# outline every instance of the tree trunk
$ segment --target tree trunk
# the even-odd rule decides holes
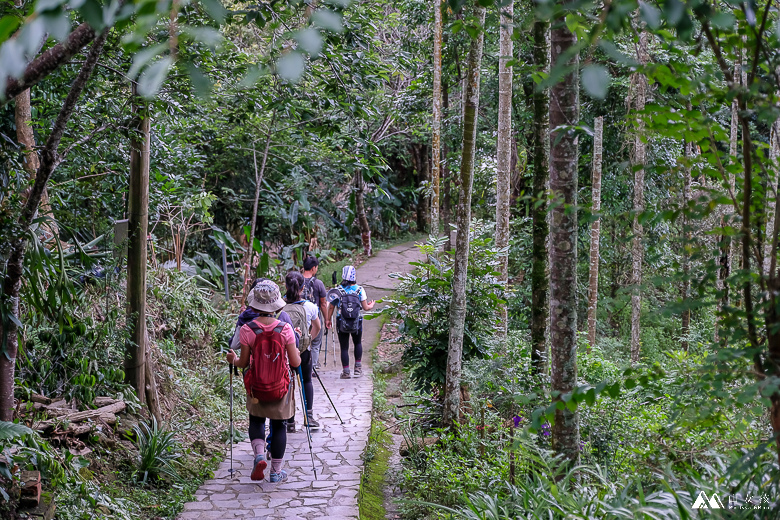
[[[140,401],[144,404],[146,395],[145,360],[147,343],[146,312],[147,260],[147,245],[149,189],[150,120],[148,104],[137,95],[137,85],[133,82],[132,96],[134,118],[130,146],[130,172],[128,202],[128,227],[127,294],[127,318],[130,334],[125,361],[125,381],[135,389]]]
[[[150,413],[157,420],[158,424],[162,423],[163,418],[159,402],[159,398],[156,381],[154,366],[151,356],[146,356],[145,373],[145,383],[146,403]]]
[[[362,170],[359,166],[355,172],[355,196],[357,219],[359,228],[361,233],[361,237],[364,253],[368,257],[372,257],[372,252],[371,233],[370,228],[366,214],[364,203],[364,193],[365,187]]]
[[[551,210],[550,271],[550,305],[551,371],[551,390],[563,394],[572,391],[577,383],[577,227],[578,139],[575,131],[563,129],[579,121],[578,75],[579,57],[576,53],[569,58],[570,71],[551,89],[550,117],[551,136],[550,161],[550,186],[551,196],[555,203]],[[555,420],[552,429],[552,448],[556,453],[561,454],[574,465],[579,459],[579,415],[565,407],[555,411]],[[551,33],[552,53],[551,62],[556,64],[562,56],[566,57],[576,42],[576,38],[563,23],[558,23]]]
[[[261,165],[258,171],[256,151],[253,144],[253,161],[255,173],[256,188],[255,190],[248,248],[244,261],[244,264],[249,267],[244,271],[248,273],[245,277],[242,299],[242,301],[246,301],[248,289],[250,285],[250,279],[254,279],[251,275],[253,263],[254,248],[253,247],[256,230],[257,216],[259,204],[259,198],[269,151],[271,139],[271,134],[276,120],[277,110],[274,109],[267,133]]]
[[[497,152],[496,189],[496,228],[495,243],[498,250],[504,249],[508,251],[510,235],[511,162],[512,154],[512,67],[507,64],[513,59],[513,44],[512,40],[513,26],[513,0],[510,0],[506,5],[500,7],[499,27],[500,37],[498,84],[498,123]],[[499,338],[505,342],[508,328],[508,319],[506,303],[499,306]],[[508,253],[500,257],[499,274],[499,279],[506,284],[508,279]]]
[[[33,131],[31,125],[32,121],[31,112],[31,92],[29,88],[15,97],[15,122],[18,142],[22,145],[25,156],[23,167],[27,173],[31,183],[34,182],[40,164]],[[44,241],[58,235],[58,228],[53,219],[42,224],[41,229],[45,232]],[[39,213],[51,217],[52,213],[47,192],[44,188],[39,208]]]
[[[720,316],[725,308],[730,304],[730,288],[726,279],[733,273],[734,257],[737,253],[736,248],[732,248],[732,238],[729,234],[720,235],[720,267],[716,284],[716,288],[720,294],[717,315]],[[739,125],[738,110],[738,100],[734,99],[731,106],[731,114],[729,148],[729,154],[732,162],[737,162]],[[732,220],[734,209],[729,203],[724,209],[720,221],[721,229],[733,225]],[[734,67],[734,79],[742,84],[742,49],[737,51]],[[728,181],[729,195],[736,196],[736,175],[730,175]],[[715,342],[720,344],[718,320],[716,318],[715,329]]]
[[[689,249],[691,241],[690,223],[688,216],[688,207],[691,200],[691,182],[692,184],[690,161],[693,155],[693,142],[684,142],[684,154],[686,161],[684,168],[683,204],[683,235],[684,239],[683,244],[683,272],[682,291],[683,310],[681,318],[681,334],[683,338],[681,344],[683,350],[687,352],[689,348],[688,336],[690,331],[690,324],[691,312],[689,307],[690,289],[690,258]]]
[[[26,247],[26,233],[37,213],[47,184],[58,162],[58,148],[69,120],[103,49],[107,33],[107,30],[96,39],[73,83],[53,126],[52,130],[42,151],[40,165],[31,190],[24,204],[18,222],[19,233],[10,244],[5,276],[2,282],[2,314],[0,322],[0,388],[0,420],[9,421],[13,420],[14,404],[14,385],[15,363],[18,350],[19,300],[23,271],[23,264]]]
[[[770,188],[767,192],[766,212],[767,216],[765,247],[764,270],[764,276],[768,278],[772,276],[772,262],[777,263],[777,257],[773,258],[776,252],[773,243],[774,230],[776,223],[775,217],[778,192],[778,181],[780,178],[780,172],[777,166],[780,159],[780,135],[777,134],[780,130],[780,118],[772,124],[770,131],[769,147],[770,169],[769,182]]]
[[[597,309],[599,268],[600,227],[601,221],[599,216],[591,223],[590,242],[589,294],[587,319],[588,323],[588,347],[594,347],[596,339]],[[602,158],[603,144],[603,116],[595,117],[594,126],[594,144],[592,174],[592,212],[595,216],[600,211],[601,199]]]
[[[480,87],[480,71],[484,42],[485,8],[476,3],[473,9],[479,24],[479,35],[471,41],[468,59],[468,67],[465,97],[466,104],[463,131],[463,145],[460,178],[460,190],[457,209],[457,230],[455,259],[453,269],[453,292],[450,306],[449,329],[449,340],[443,414],[444,425],[452,426],[459,420],[461,369],[466,309],[466,286],[470,241],[469,230],[471,218],[471,202],[474,166]]]
[[[643,246],[643,226],[641,222],[641,215],[644,210],[644,165],[646,161],[646,149],[643,140],[643,125],[641,121],[633,137],[634,143],[634,155],[632,163],[635,169],[634,178],[634,197],[633,204],[634,216],[632,228],[633,233],[632,246],[632,272],[631,283],[632,287],[631,306],[631,339],[630,346],[632,363],[638,363],[640,355],[640,335],[642,271],[644,251]],[[644,109],[647,89],[647,81],[642,73],[636,73],[632,75],[633,95],[633,107],[637,113]],[[648,62],[648,45],[649,33],[642,31],[639,38],[638,60],[642,65]]]
[[[442,81],[442,42],[443,28],[441,0],[433,0],[434,22],[434,28],[433,45],[434,49],[433,64],[433,90],[432,113],[432,153],[431,176],[432,192],[430,210],[430,233],[434,236],[438,237],[440,233],[440,194],[441,162],[441,133],[442,99],[441,85]]]
[[[533,196],[536,200],[532,207],[532,251],[531,284],[532,297],[531,312],[531,352],[532,370],[536,373],[545,374],[547,363],[547,329],[549,321],[548,276],[548,237],[549,233],[548,222],[549,153],[550,147],[549,122],[549,91],[537,88],[533,95],[533,169],[534,173],[533,184]],[[549,71],[550,56],[549,21],[538,20],[533,23],[534,42],[533,55],[535,69],[541,72]]]
[[[449,152],[449,147],[446,141],[442,145],[443,158],[444,158],[441,171],[441,176],[443,187],[443,196],[441,212],[441,227],[445,237],[444,251],[452,251],[451,230],[452,213],[451,208],[451,173],[447,163],[447,159]],[[443,91],[443,115],[448,114],[449,106],[449,90],[447,82],[443,81],[442,89]]]

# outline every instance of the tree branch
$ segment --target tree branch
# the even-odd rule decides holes
[[[9,79],[4,90],[0,95],[0,104],[5,104],[27,89],[36,84],[62,65],[66,63],[83,48],[95,39],[96,34],[93,28],[85,22],[80,25],[68,35],[67,39],[47,50],[28,65],[20,79]]]
[[[20,217],[20,223],[24,229],[28,227],[38,209],[43,192],[50,177],[58,163],[58,148],[68,122],[85,87],[93,71],[104,46],[108,31],[106,30],[98,36],[91,48],[83,65],[72,85],[67,97],[58,115],[50,135],[41,153],[41,164],[31,191]]]

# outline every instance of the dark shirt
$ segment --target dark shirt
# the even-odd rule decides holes
[[[319,307],[321,302],[321,298],[326,298],[327,294],[326,288],[323,282],[314,276],[311,286],[312,286],[312,299],[315,304]],[[311,279],[306,279],[307,281]]]

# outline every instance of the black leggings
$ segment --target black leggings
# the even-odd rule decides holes
[[[312,351],[308,350],[300,354],[301,360],[301,367],[303,378],[303,385],[306,402],[306,408],[308,412],[311,412],[313,408],[313,381],[312,377],[313,373],[313,366],[311,352]],[[297,380],[297,368],[293,368],[293,372]],[[295,415],[289,420],[294,421],[295,417]]]
[[[349,367],[349,339],[351,335],[354,346],[354,357],[356,362],[362,362],[362,319],[357,332],[353,333],[342,332],[338,332],[338,338],[340,346],[342,367]]]
[[[270,419],[270,427],[273,432],[270,448],[271,457],[275,459],[283,459],[286,447],[287,435],[283,420],[278,420]],[[266,418],[254,416],[249,414],[249,434],[250,440],[261,439],[265,442],[265,424]]]

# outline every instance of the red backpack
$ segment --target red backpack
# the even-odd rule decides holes
[[[251,352],[251,360],[249,368],[244,375],[244,383],[248,395],[262,402],[271,402],[280,400],[288,393],[291,380],[285,342],[281,333],[285,325],[276,319],[273,324],[265,325],[253,320],[246,325],[256,334],[255,339]]]

